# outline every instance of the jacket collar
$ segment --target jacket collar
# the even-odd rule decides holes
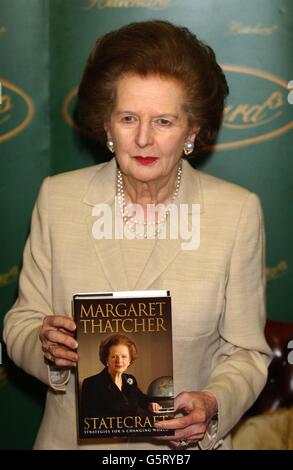
[[[115,158],[114,158],[108,162],[101,164],[97,166],[97,170],[92,179],[87,190],[83,199],[83,202],[88,205],[93,206],[100,203],[112,203],[114,199],[116,191],[116,174],[117,166]]]
[[[99,203],[113,203],[116,192],[116,178],[117,164],[115,158],[98,166],[95,174],[87,190],[83,199],[83,203],[93,206]],[[200,211],[204,212],[203,196],[200,176],[200,172],[192,168],[190,164],[185,160],[183,160],[183,170],[180,190],[178,196],[178,203],[193,204],[200,203]]]
[[[131,290],[128,284],[120,240],[102,238],[97,241],[92,234],[92,229],[94,221],[93,217],[89,216],[87,222],[90,237],[94,245],[97,256],[103,268],[106,277],[112,290],[117,291]],[[134,290],[147,290],[155,281],[167,268],[168,266],[182,250],[182,239],[167,239],[163,240],[156,240],[152,253],[142,270],[137,280]],[[113,157],[111,161],[99,166],[82,201],[87,205],[94,206],[98,203],[105,203],[113,206],[116,191],[116,161]],[[180,190],[178,196],[178,204],[188,204],[189,212],[193,204],[200,204],[200,212],[204,212],[203,196],[199,172],[191,167],[188,162],[183,161],[183,170]],[[169,228],[169,221],[167,221],[167,231]]]

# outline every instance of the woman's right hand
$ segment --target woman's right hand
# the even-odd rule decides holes
[[[74,321],[68,317],[59,315],[49,315],[44,318],[42,326],[40,331],[39,336],[45,356],[57,366],[62,367],[76,367],[78,356],[76,352],[78,345],[77,341],[73,337],[76,326]]]
[[[161,410],[162,406],[155,402],[151,402],[151,404],[150,402],[148,406],[150,410],[150,411],[155,412],[157,412]]]

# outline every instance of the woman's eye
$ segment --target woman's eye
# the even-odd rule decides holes
[[[172,125],[171,121],[167,120],[169,119],[162,118],[157,119],[156,121],[160,126],[165,127],[170,127]]]
[[[122,122],[126,123],[129,124],[127,123],[131,123],[135,122],[135,117],[130,115],[129,115],[122,117]]]

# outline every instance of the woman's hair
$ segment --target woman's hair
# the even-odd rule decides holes
[[[124,335],[116,334],[105,338],[101,343],[99,349],[99,357],[102,362],[106,367],[110,349],[113,346],[122,345],[126,345],[128,348],[130,356],[130,363],[133,363],[137,357],[137,349],[135,343],[131,339]]]
[[[155,20],[128,24],[117,30],[106,34],[98,40],[87,61],[78,92],[78,113],[79,123],[85,131],[102,142],[106,139],[104,124],[110,117],[115,105],[117,80],[126,74],[136,74],[143,77],[151,75],[175,79],[184,87],[186,97],[185,108],[187,112],[190,127],[196,126],[201,128],[196,140],[200,147],[212,143],[215,139],[222,120],[225,99],[229,91],[225,76],[221,68],[216,61],[215,53],[209,46],[199,40],[197,36],[184,27],[176,26],[167,21]]]

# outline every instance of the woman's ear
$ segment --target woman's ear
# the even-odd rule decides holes
[[[110,129],[109,123],[104,123],[104,130],[106,134],[107,138],[107,140],[112,140],[112,135]]]
[[[187,136],[186,141],[191,142],[194,144],[195,141],[197,136],[198,135],[200,131],[200,127],[194,127],[190,130],[190,134]]]

